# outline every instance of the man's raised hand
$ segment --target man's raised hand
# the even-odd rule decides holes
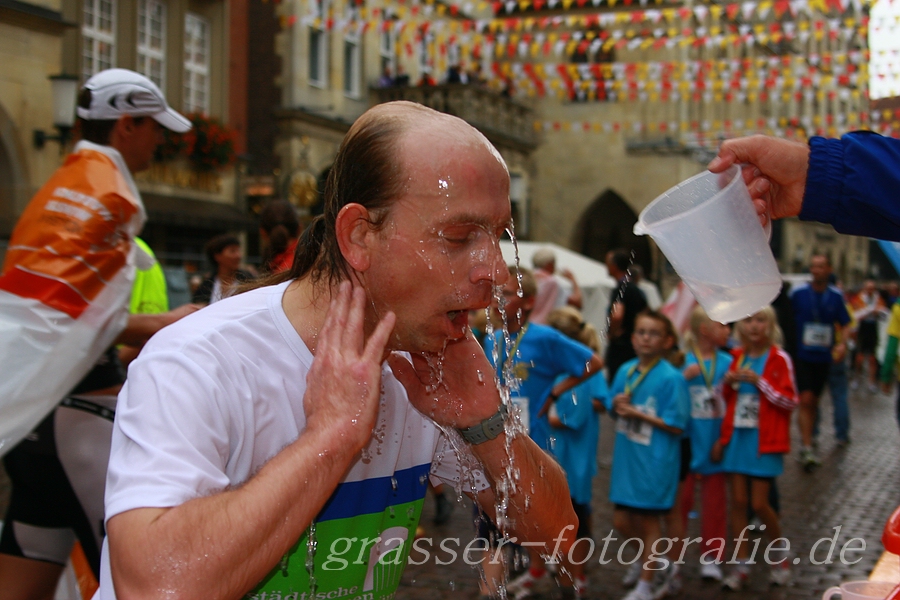
[[[362,449],[370,439],[378,409],[381,392],[381,365],[387,343],[395,322],[395,316],[391,311],[383,317],[367,341],[364,330],[365,291],[358,287],[354,289],[349,282],[343,282],[332,300],[324,323],[318,334],[313,363],[307,376],[307,388],[304,399],[304,407],[308,428],[327,428],[340,438],[341,443],[347,444],[356,450]]]
[[[465,338],[448,342],[443,352],[439,354],[412,354],[412,364],[402,355],[394,353],[387,359],[394,374],[407,390],[410,400],[417,409],[441,425],[464,428],[477,424],[496,413],[501,400],[495,383],[494,370],[474,336],[469,332]]]

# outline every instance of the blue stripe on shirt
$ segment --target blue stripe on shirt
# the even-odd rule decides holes
[[[427,463],[395,472],[392,476],[341,483],[326,503],[316,520],[321,521],[348,518],[359,515],[382,512],[387,507],[420,500],[425,496],[431,464]]]

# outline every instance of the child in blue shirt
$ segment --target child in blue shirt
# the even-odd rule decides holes
[[[701,306],[697,306],[691,314],[690,329],[685,338],[686,359],[682,372],[687,382],[691,400],[691,421],[688,429],[691,445],[690,473],[682,487],[681,513],[678,517],[686,530],[687,516],[693,506],[695,484],[699,481],[701,488],[701,537],[703,541],[701,559],[701,576],[706,579],[722,580],[722,573],[719,565],[724,549],[727,525],[727,512],[726,479],[721,464],[712,462],[709,455],[718,439],[725,410],[724,401],[721,396],[721,382],[731,363],[733,356],[721,349],[727,344],[730,333],[729,327],[711,320]]]
[[[656,556],[651,560],[651,550],[662,534],[660,518],[668,513],[674,504],[678,487],[680,456],[680,438],[690,418],[690,402],[687,384],[680,371],[666,360],[676,341],[674,328],[668,318],[655,311],[645,310],[637,316],[631,342],[638,357],[623,364],[615,375],[611,391],[612,399],[607,408],[618,417],[609,499],[615,504],[614,527],[628,538],[637,537],[644,543],[639,562],[642,567],[637,585],[624,600],[653,600],[652,584],[654,572],[669,562]]]
[[[573,507],[579,520],[577,535],[579,540],[592,538],[591,515],[592,481],[597,472],[597,450],[600,432],[599,415],[605,408],[609,395],[605,377],[599,372],[562,395],[550,408],[548,416],[552,436],[551,451],[566,472]],[[553,310],[548,316],[547,324],[598,353],[600,347],[599,338],[596,330],[590,323],[586,323],[578,310],[568,306]],[[587,585],[583,564],[589,559],[590,543],[577,541],[572,550],[572,563],[571,568],[577,597],[584,597]]]

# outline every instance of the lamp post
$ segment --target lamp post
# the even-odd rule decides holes
[[[33,133],[33,144],[36,149],[42,149],[47,141],[58,141],[60,145],[60,152],[63,153],[74,125],[76,99],[78,88],[78,77],[71,75],[61,74],[50,77],[52,92],[53,126],[58,130],[58,135],[49,135],[43,130],[36,129]]]

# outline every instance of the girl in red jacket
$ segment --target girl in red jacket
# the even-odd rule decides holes
[[[789,431],[791,412],[799,403],[791,359],[777,344],[780,336],[774,309],[768,307],[737,323],[736,331],[742,347],[734,351],[732,364],[723,379],[722,394],[727,406],[721,429],[721,436],[712,449],[712,460],[722,462],[723,471],[728,474],[731,497],[731,526],[736,545],[737,567],[723,582],[723,587],[739,591],[749,578],[749,564],[756,558],[750,556],[747,510],[749,505],[765,526],[765,532],[772,542],[767,558],[771,566],[771,582],[777,585],[786,585],[791,578],[785,541],[781,539],[781,526],[777,515],[769,502],[769,492],[772,482],[783,471],[783,455],[790,451]]]

